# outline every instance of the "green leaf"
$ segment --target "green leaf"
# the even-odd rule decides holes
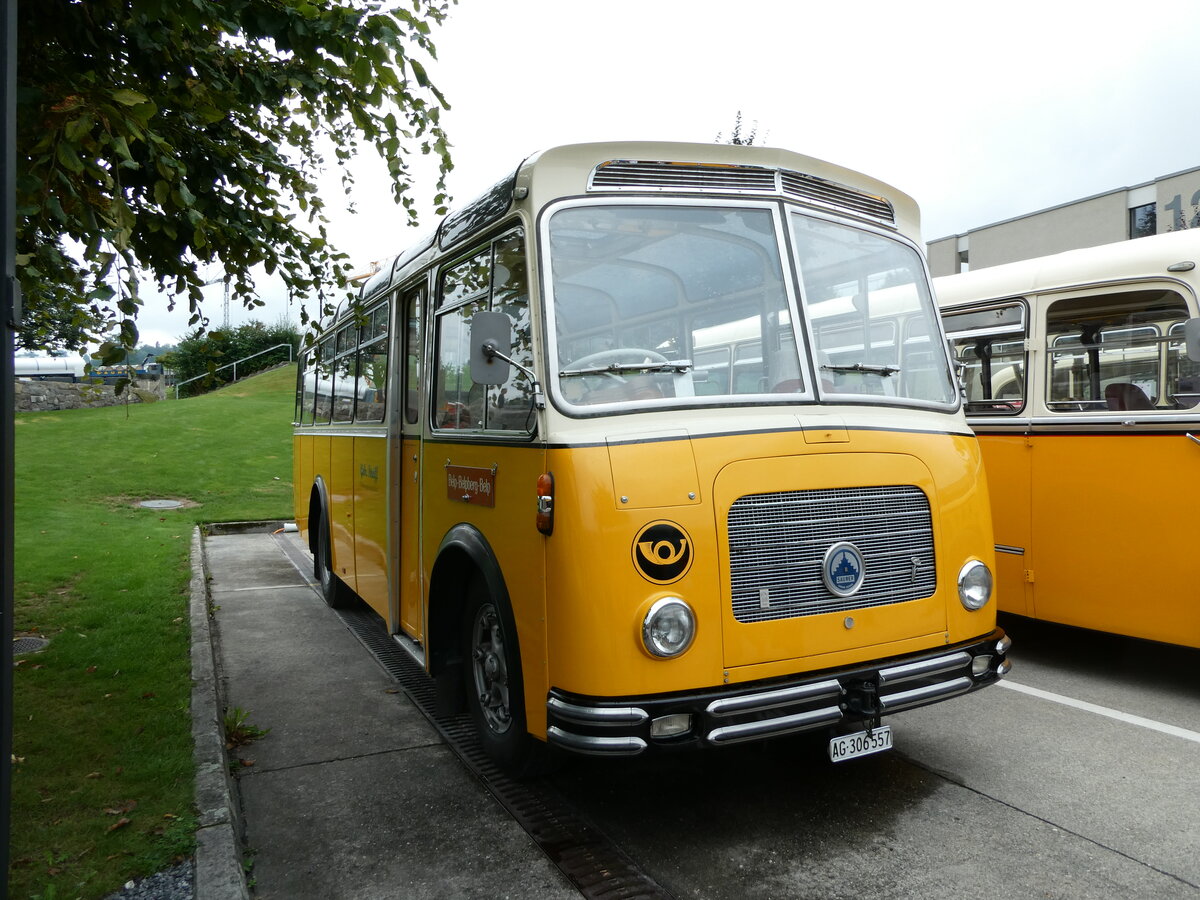
[[[132,161],[132,157],[126,139],[122,136],[117,136],[112,141],[113,147],[124,160]]]
[[[414,59],[409,58],[408,62],[413,71],[418,83],[423,87],[429,87],[430,83],[427,73],[421,63]]]
[[[119,328],[122,344],[127,347],[136,347],[138,336],[138,330],[135,323],[131,320],[127,319],[120,323]]]
[[[64,134],[66,139],[74,143],[78,143],[88,136],[91,131],[95,121],[90,116],[85,114],[78,117],[66,123],[64,127]]]
[[[73,145],[65,141],[61,141],[56,148],[56,157],[59,163],[70,172],[77,175],[83,173],[84,169],[84,165]]]
[[[116,102],[126,106],[135,106],[149,102],[149,98],[139,92],[126,88],[114,92],[111,97]]]

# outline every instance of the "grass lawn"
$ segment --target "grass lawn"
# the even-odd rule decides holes
[[[291,425],[296,370],[290,365],[197,398],[115,408],[17,414],[15,432],[15,633],[49,638],[45,651],[20,657],[14,676],[10,897],[101,898],[131,878],[155,872],[192,852],[194,830],[188,604],[190,536],[196,523],[291,517]],[[166,498],[185,501],[185,508],[165,511],[138,508],[138,500]]]

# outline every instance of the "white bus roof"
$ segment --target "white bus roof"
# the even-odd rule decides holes
[[[1195,285],[1200,283],[1200,273],[1194,266],[1200,265],[1200,229],[1174,232],[1134,239],[995,266],[934,279],[934,287],[939,305],[944,308],[982,300],[1010,298],[1040,292],[1119,280],[1174,277]],[[1172,273],[1168,267],[1192,263],[1193,267]]]
[[[537,206],[558,197],[630,192],[705,194],[783,194],[816,206],[887,223],[916,241],[919,237],[919,207],[909,195],[886,183],[850,169],[780,148],[710,143],[638,142],[602,142],[557,146],[532,155],[518,169],[516,186],[528,188]]]

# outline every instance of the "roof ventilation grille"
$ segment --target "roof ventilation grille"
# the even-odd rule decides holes
[[[888,200],[832,181],[794,171],[751,166],[636,160],[610,160],[597,166],[591,176],[588,187],[592,191],[630,191],[674,193],[724,193],[786,196],[809,205],[895,225],[894,208]]]

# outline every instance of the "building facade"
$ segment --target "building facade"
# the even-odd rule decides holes
[[[1100,245],[1165,232],[1200,226],[1200,166],[1158,178],[1140,185],[1118,189],[935,240],[927,244],[930,268],[935,277],[1086,247]]]

